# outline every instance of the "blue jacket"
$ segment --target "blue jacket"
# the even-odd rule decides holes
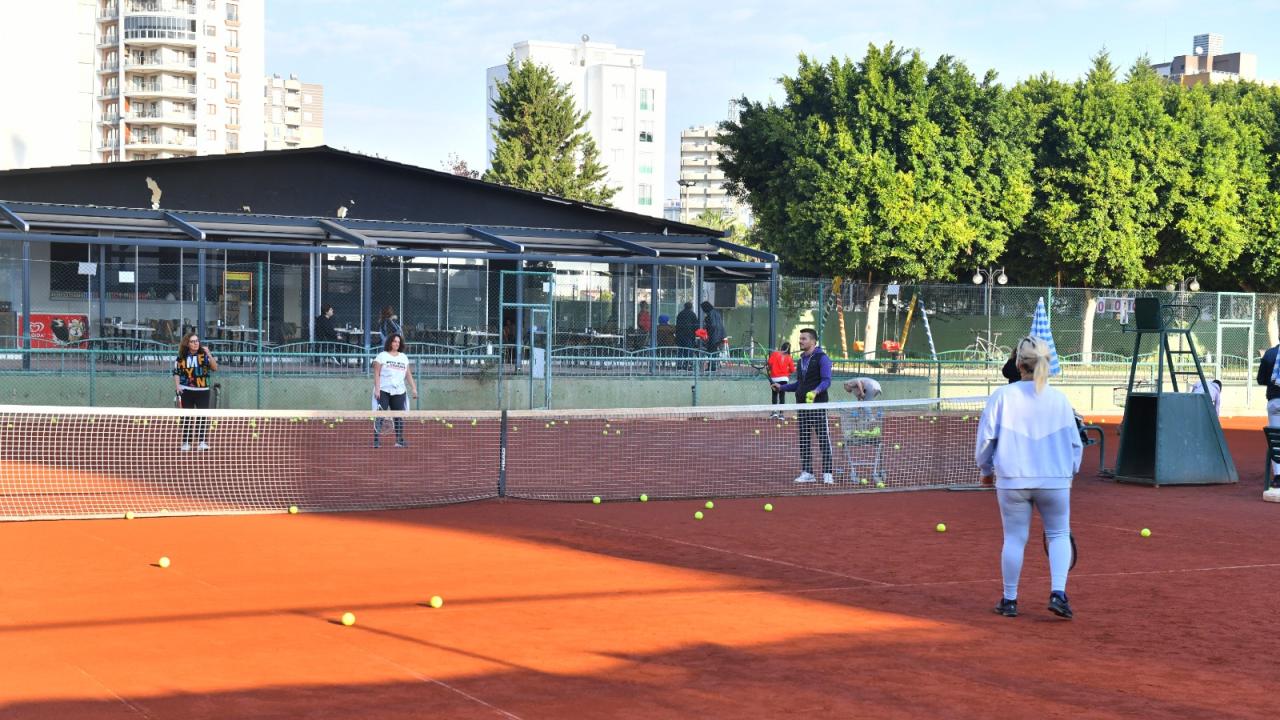
[[[784,392],[796,392],[798,404],[806,402],[806,395],[811,391],[815,393],[815,402],[828,402],[828,395],[827,391],[831,384],[832,363],[828,355],[819,346],[814,348],[811,354],[807,357],[802,353],[797,363],[797,381],[780,386]]]

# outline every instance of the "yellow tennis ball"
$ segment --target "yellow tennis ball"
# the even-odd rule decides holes
[[[763,507],[764,511],[768,512],[772,512],[773,510],[773,505],[770,503],[766,503]]]
[[[1140,535],[1145,538],[1151,536],[1151,530],[1147,528],[1144,528],[1140,531]]]
[[[545,423],[544,426],[544,428],[548,428],[550,427],[550,423]]]
[[[876,487],[879,488],[886,488],[886,484],[882,481],[880,481],[876,483]]]
[[[253,440],[259,439],[259,434],[255,432],[255,433],[252,434],[252,439],[255,439]]]
[[[160,568],[168,568],[171,564],[170,560],[167,556],[163,556],[159,558],[157,563]]]
[[[940,533],[946,532],[947,526],[943,523],[938,523],[936,526],[936,531]]]
[[[132,511],[128,511],[124,514],[124,518],[127,520],[131,520],[135,517],[133,512]]]
[[[760,430],[759,429],[755,429],[754,432],[754,434],[758,435],[760,434]]]
[[[442,597],[438,596],[432,596],[429,603],[432,608],[438,609],[442,607],[444,603]]]
[[[608,430],[604,430],[603,429],[602,434],[607,436],[609,434]]]
[[[594,504],[601,504],[602,500],[599,496],[596,496],[592,498],[593,505]]]
[[[696,520],[702,520],[704,516],[703,512],[699,511],[695,512],[694,516]]]
[[[291,505],[288,509],[289,514],[298,514],[299,510],[297,506],[295,505]]]
[[[341,619],[341,623],[345,626],[351,626],[355,624],[356,619],[354,614],[350,612],[347,612],[342,615]]]
[[[647,494],[641,494],[639,497],[639,501],[642,502],[648,502],[648,498]]]
[[[446,427],[449,429],[451,429],[454,427],[452,423],[446,423]]]
[[[706,502],[704,507],[707,509],[713,509],[714,507],[714,502],[709,500]]]
[[[896,451],[900,450],[900,445],[896,444],[894,446],[894,450]]]

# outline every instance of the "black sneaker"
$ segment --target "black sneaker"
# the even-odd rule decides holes
[[[1069,619],[1073,618],[1073,612],[1064,593],[1053,592],[1050,596],[1048,610],[1062,618]]]
[[[1016,617],[1018,613],[1016,600],[1010,600],[1002,598],[997,606],[993,608],[994,613],[1007,617]]]

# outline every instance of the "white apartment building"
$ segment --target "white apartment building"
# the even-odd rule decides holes
[[[729,195],[724,187],[725,177],[719,165],[717,154],[723,148],[718,141],[721,130],[716,125],[691,127],[681,132],[680,147],[679,200],[679,221],[692,222],[705,211],[711,211],[743,225],[749,224],[750,220],[748,207]]]
[[[45,0],[13,4],[0,24],[0,67],[5,67],[7,90],[24,101],[10,104],[0,114],[0,169],[211,154],[264,149],[263,105],[258,102],[260,82],[265,75],[265,0]]]
[[[315,83],[304,83],[294,74],[286,78],[276,75],[265,78],[264,89],[265,150],[290,149],[324,145],[323,122],[324,92],[323,85]]]
[[[666,72],[644,67],[644,51],[618,48],[612,44],[591,42],[585,35],[580,43],[525,41],[514,44],[513,51],[517,63],[529,60],[550,69],[559,81],[568,85],[580,112],[590,113],[586,127],[598,147],[602,163],[608,167],[608,185],[619,188],[612,201],[618,209],[661,217],[663,212],[666,129]],[[488,102],[486,127],[488,155],[491,159],[495,148],[491,127],[497,121],[492,106],[498,81],[507,79],[506,63],[488,69],[486,76]]]

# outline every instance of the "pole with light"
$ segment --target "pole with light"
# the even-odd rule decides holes
[[[680,222],[685,223],[689,222],[688,211],[688,188],[693,187],[696,182],[686,179],[678,179],[677,184],[680,188],[680,200],[681,204],[680,215]]]
[[[975,285],[985,285],[985,310],[987,318],[988,349],[993,348],[994,344],[992,340],[992,284],[1006,285],[1008,281],[1008,277],[1003,267],[997,269],[989,267],[976,269],[971,279]]]

